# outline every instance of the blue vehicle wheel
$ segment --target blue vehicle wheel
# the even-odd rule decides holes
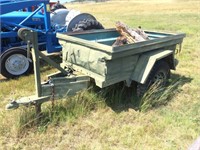
[[[8,50],[1,55],[1,62],[0,73],[7,78],[13,78],[30,73],[33,69],[33,64],[31,58],[27,58],[27,51],[25,49],[19,48],[13,48]]]
[[[92,19],[85,19],[81,21],[79,21],[79,23],[75,25],[75,28],[71,29],[74,31],[72,32],[79,31],[89,30],[96,29],[104,29],[104,28],[101,23],[96,20]]]

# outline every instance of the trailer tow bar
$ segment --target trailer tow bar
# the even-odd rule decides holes
[[[43,54],[38,50],[38,43],[37,32],[24,28],[20,28],[18,32],[18,36],[23,40],[28,43],[32,43],[32,49],[31,49],[33,60],[34,69],[35,85],[35,95],[30,96],[21,98],[20,99],[11,101],[10,103],[6,105],[6,109],[8,110],[13,109],[17,109],[20,105],[31,106],[31,105],[35,106],[35,108],[37,116],[41,114],[41,107],[42,103],[49,101],[55,98],[62,98],[67,96],[71,96],[75,95],[78,91],[88,88],[90,79],[88,76],[80,75],[78,76],[72,75],[71,70],[69,71],[64,69],[59,65],[49,58]],[[47,82],[41,83],[39,56],[43,59],[48,63],[59,70],[59,72],[52,74],[48,76],[49,80]],[[52,91],[53,88],[53,93]]]

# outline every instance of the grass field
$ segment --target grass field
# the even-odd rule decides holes
[[[168,150],[187,149],[200,134],[200,0],[130,0],[126,1],[111,1],[103,3],[66,4],[67,8],[74,9],[93,14],[106,28],[114,28],[117,21],[121,21],[134,28],[140,25],[144,29],[159,31],[182,32],[188,34],[183,43],[182,52],[176,57],[180,60],[176,71],[172,73],[172,77],[170,95],[162,101],[149,107],[142,112],[138,100],[131,96],[127,98],[126,93],[131,89],[126,89],[122,91],[110,88],[106,89],[109,94],[100,94],[93,89],[79,94],[79,95],[56,104],[55,108],[51,110],[51,104],[47,104],[43,106],[44,115],[42,121],[38,122],[34,119],[34,109],[21,108],[17,110],[7,111],[4,109],[6,104],[12,99],[34,94],[34,79],[33,75],[25,76],[15,80],[0,80],[0,149],[4,150],[17,149],[17,150],[24,149],[29,150],[44,149],[55,150],[77,149],[86,150],[91,149],[102,150],[124,150],[128,149],[143,150]],[[42,77],[53,71],[48,65],[41,68]]]

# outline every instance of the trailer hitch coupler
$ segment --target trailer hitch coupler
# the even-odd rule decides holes
[[[15,109],[17,109],[19,106],[19,104],[14,100],[12,101],[8,104],[6,106],[6,110]]]

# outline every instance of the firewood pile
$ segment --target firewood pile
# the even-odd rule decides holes
[[[128,27],[128,26],[121,22],[117,22],[116,25],[116,30],[122,35],[118,37],[112,46],[114,47],[119,46],[126,44],[129,44],[138,42],[145,41],[149,39],[146,33],[142,30],[140,26],[136,29],[132,29]]]

